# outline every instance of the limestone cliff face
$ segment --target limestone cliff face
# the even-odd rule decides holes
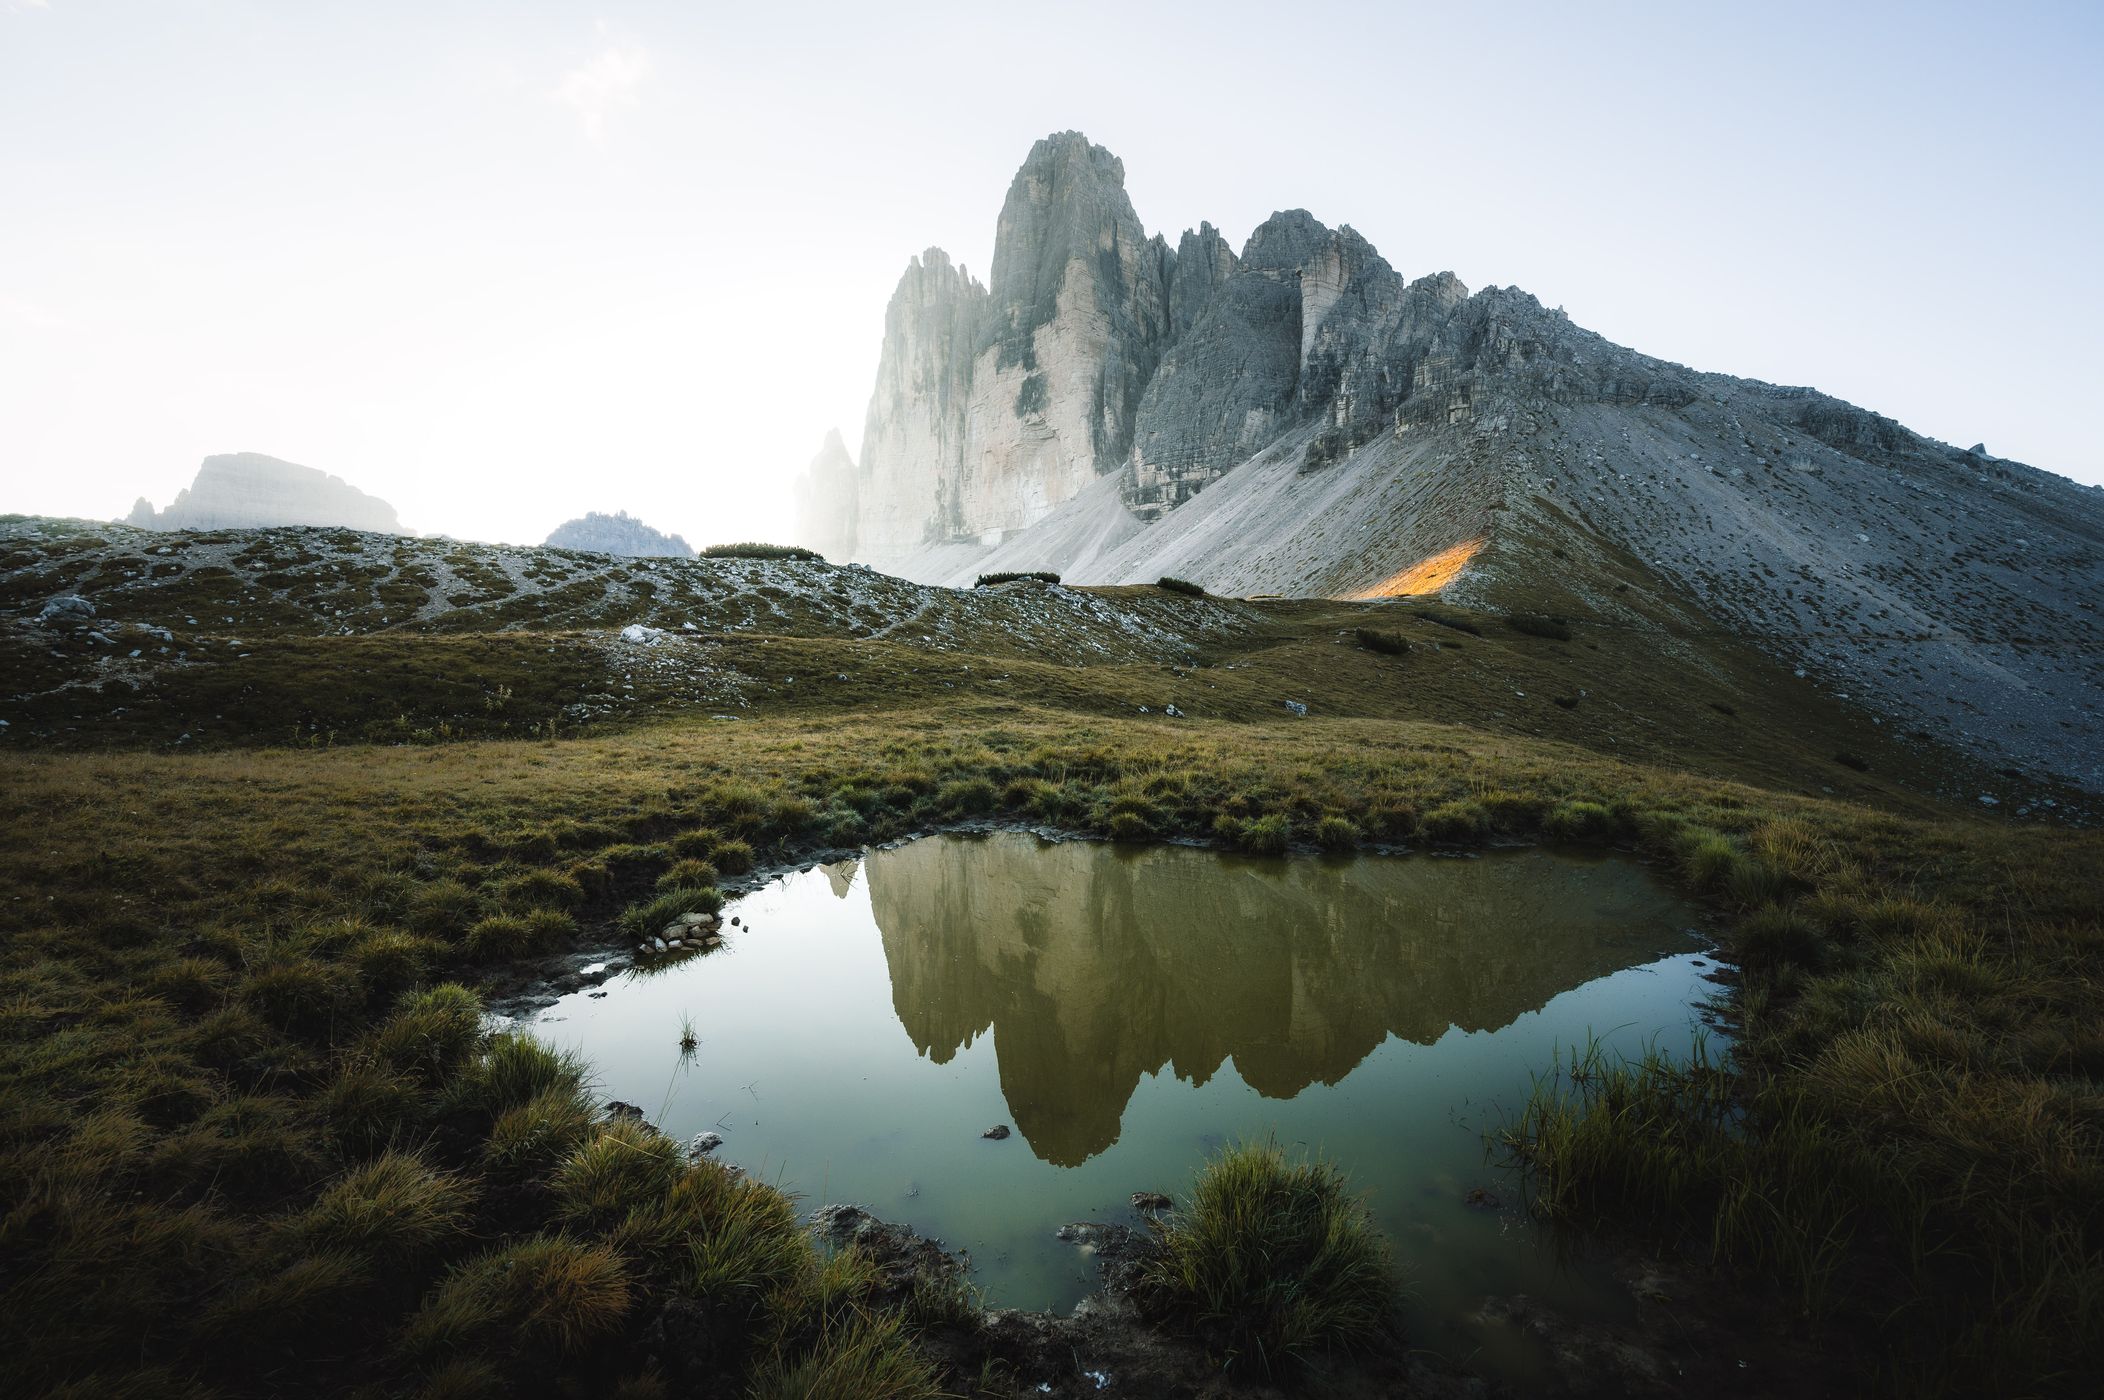
[[[880,565],[897,563],[924,546],[953,541],[992,543],[1033,523],[1126,461],[1139,403],[1169,338],[1171,283],[1176,257],[1159,237],[1147,236],[1124,190],[1122,162],[1072,131],[1040,140],[1011,184],[998,224],[990,287],[981,287],[935,248],[911,262],[887,310],[885,340],[865,428],[851,531],[853,557]]]
[[[855,465],[837,429],[829,431],[819,452],[796,482],[794,490],[799,540],[834,562],[845,561],[853,555],[859,492]]]
[[[170,530],[208,530],[287,526],[337,527],[377,533],[406,534],[392,506],[322,471],[254,453],[214,455],[203,460],[195,480],[165,510],[157,511],[141,497],[125,522],[143,528]]]
[[[1446,272],[1404,281],[1359,234],[1294,209],[1268,218],[1237,253],[1207,224],[1169,248],[1136,221],[1116,158],[1071,132],[1038,143],[1003,206],[991,289],[980,290],[933,252],[914,265],[893,304],[854,507],[854,557],[926,582],[967,583],[980,571],[1051,569],[1075,583],[1136,583],[1174,574],[1220,591],[1380,597],[1417,590],[1432,560],[1471,561],[1434,573],[1478,603],[1531,607],[1544,579],[1573,591],[1573,605],[1615,618],[1622,603],[1600,580],[1617,560],[1642,559],[1698,627],[1722,624],[1901,722],[2011,761],[2104,785],[2095,695],[2104,689],[2104,629],[2092,607],[2104,587],[2104,491],[1916,434],[1890,419],[1818,392],[1691,370],[1610,342],[1515,287],[1468,289]]]
[[[954,494],[965,456],[965,426],[973,359],[987,315],[987,290],[935,247],[910,262],[887,308],[883,349],[865,423],[850,537],[852,558],[877,563],[895,561],[940,538],[955,511]]]

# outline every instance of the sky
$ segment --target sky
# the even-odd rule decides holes
[[[1119,154],[1142,222],[1169,235],[1208,219],[1237,244],[1273,210],[1298,207],[1360,230],[1405,277],[1452,269],[1470,286],[1519,285],[1617,342],[1703,369],[1822,388],[1943,439],[2104,482],[2104,439],[2094,427],[2104,353],[2104,4],[1757,4],[1144,4],[448,3],[317,5],[265,0],[0,0],[0,510],[113,518],[141,495],[164,507],[212,452],[258,451],[326,470],[390,501],[414,530],[527,543],[583,511],[625,509],[699,544],[789,534],[791,483],[834,426],[857,448],[890,293],[911,254],[936,244],[983,277],[1006,185],[1037,137],[1074,127]]]

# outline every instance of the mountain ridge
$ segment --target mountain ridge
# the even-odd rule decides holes
[[[1358,232],[1289,208],[1262,222],[1237,254],[1206,224],[1170,247],[1131,218],[1120,162],[1075,132],[1039,141],[1009,190],[998,231],[994,277],[983,287],[932,249],[914,260],[892,301],[860,465],[834,475],[854,485],[827,541],[838,556],[932,583],[967,584],[981,572],[1047,568],[1082,583],[1138,583],[1171,573],[1224,592],[1353,597],[1396,591],[1432,558],[1463,557],[1443,585],[1484,606],[1569,608],[1611,624],[1623,615],[1615,588],[1645,587],[1673,597],[1691,634],[1713,627],[1759,636],[1772,653],[1900,723],[2104,785],[2096,695],[2104,692],[2104,637],[2092,601],[2104,593],[2104,493],[1984,451],[1951,447],[1826,393],[1694,369],[1615,344],[1513,286],[1470,290],[1449,272],[1404,279]]]

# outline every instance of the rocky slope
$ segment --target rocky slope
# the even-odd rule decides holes
[[[391,505],[319,470],[254,453],[207,456],[191,486],[180,491],[168,508],[158,511],[142,496],[124,522],[137,527],[164,530],[209,530],[283,526],[337,527],[384,534],[406,534]]]
[[[1741,633],[1890,721],[1962,742],[2011,766],[2037,765],[2104,787],[2104,623],[2104,493],[1974,448],[1961,451],[1825,394],[1692,370],[1614,345],[1514,287],[1470,291],[1447,272],[1406,281],[1351,227],[1329,228],[1299,209],[1271,216],[1236,253],[1207,225],[1169,249],[1133,220],[1118,161],[1073,132],[1040,141],[1008,193],[990,288],[980,288],[933,249],[915,261],[894,298],[855,491],[835,491],[834,549],[921,581],[968,584],[979,571],[1051,568],[1078,582],[1143,582],[1171,573],[1225,592],[1384,597],[1447,588],[1486,606],[1562,609],[1612,625],[1635,625],[1625,591],[1636,586],[1675,600],[1682,630]]]
[[[544,543],[548,547],[635,557],[659,557],[692,558],[695,552],[680,535],[661,532],[623,511],[610,515],[598,512],[589,512],[584,516],[565,522],[550,533]]]

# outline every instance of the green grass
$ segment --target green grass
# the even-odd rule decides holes
[[[1139,1295],[1150,1314],[1202,1341],[1229,1372],[1270,1379],[1370,1344],[1393,1329],[1399,1283],[1387,1246],[1336,1168],[1326,1163],[1291,1159],[1278,1146],[1269,1143],[1233,1146],[1206,1165],[1192,1189],[1188,1205],[1156,1228],[1160,1249],[1144,1265]]]
[[[596,1109],[584,1065],[523,1038],[486,1035],[473,981],[577,940],[598,944],[705,895],[721,879],[959,821],[998,816],[1134,840],[1207,839],[1257,855],[1367,841],[1471,847],[1506,838],[1624,846],[1711,904],[1739,972],[1734,1057],[1694,1075],[1664,1064],[1562,1084],[1517,1137],[1555,1218],[1654,1232],[1715,1253],[1724,1271],[1786,1284],[1837,1367],[1865,1353],[1920,1357],[1890,1388],[2044,1391],[2100,1369],[2104,1156],[2094,1105],[2104,1066],[2104,838],[1962,810],[1936,794],[1971,783],[1969,760],[1876,725],[1730,640],[1693,632],[1634,590],[1639,624],[1604,626],[1550,580],[1489,610],[1312,601],[1191,605],[1156,586],[1081,594],[1116,623],[1029,632],[1047,593],[905,593],[927,612],[908,638],[869,635],[904,615],[717,586],[776,572],[764,563],[533,562],[557,587],[544,614],[480,567],[453,571],[475,602],[429,614],[445,544],[404,540],[399,574],[361,573],[342,598],[352,635],[311,635],[314,609],[271,604],[230,568],[147,586],[114,581],[115,537],[8,555],[0,609],[49,595],[44,569],[96,572],[107,614],[181,628],[193,662],[136,686],[0,632],[0,660],[19,681],[0,762],[0,934],[0,1349],[17,1389],[245,1394],[638,1386],[643,1331],[670,1297],[695,1299],[722,1350],[716,1384],[738,1393],[762,1376],[826,1375],[819,1340],[889,1316],[823,1263],[774,1189],[686,1166],[633,1194]],[[685,614],[707,631],[681,643],[753,700],[737,720],[647,668],[627,674],[604,629],[632,620],[676,628]],[[332,532],[289,532],[267,568],[316,589],[340,556]],[[1573,618],[1577,641],[1551,647],[1498,621],[1519,610]],[[1353,643],[1361,626],[1415,641],[1406,670]],[[243,657],[201,624],[237,615]]]

